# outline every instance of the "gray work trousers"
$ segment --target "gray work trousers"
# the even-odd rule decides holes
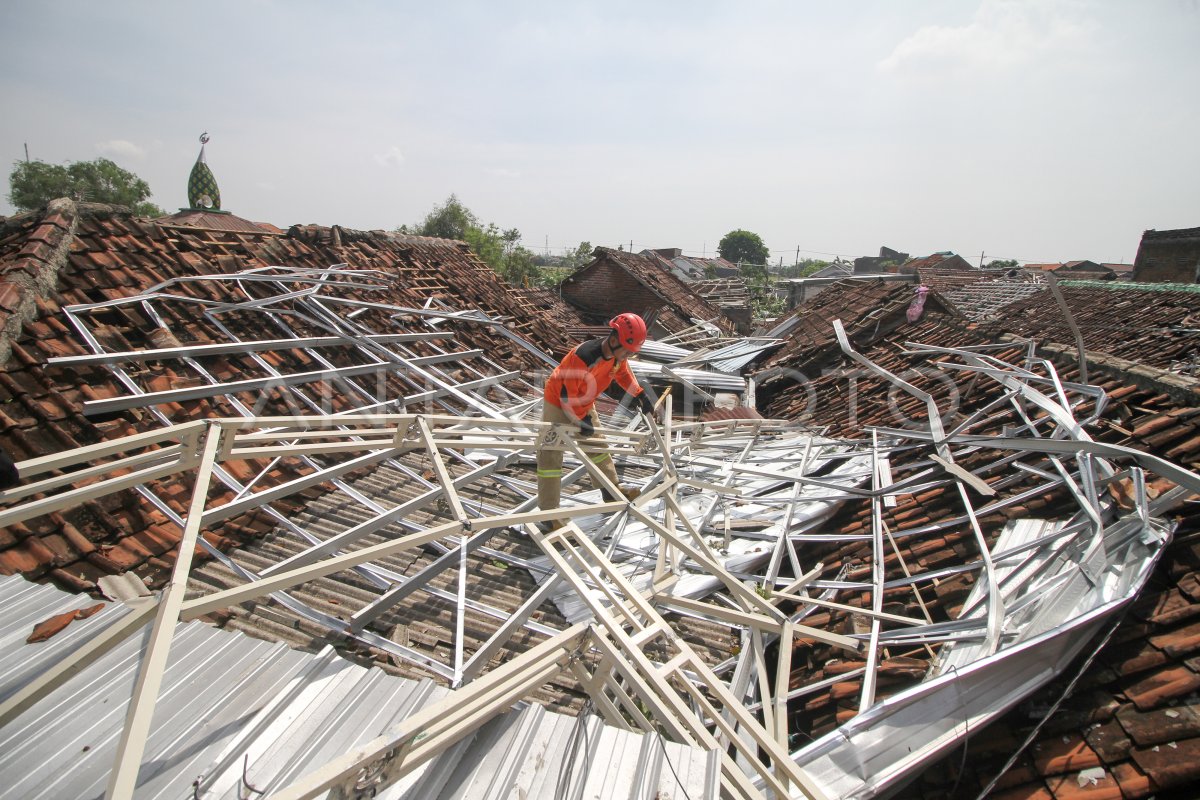
[[[559,407],[549,403],[544,403],[542,420],[546,423],[571,426],[581,447],[587,452],[590,459],[615,485],[619,485],[619,479],[604,436],[598,434],[588,438],[582,438],[575,420]],[[538,507],[543,510],[559,508],[562,475],[563,451],[539,449],[537,453]],[[594,428],[600,425],[594,406],[588,414]],[[589,474],[589,483],[595,488],[604,489],[595,485]]]

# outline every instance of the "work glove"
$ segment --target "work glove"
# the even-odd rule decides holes
[[[586,416],[579,420],[579,428],[581,435],[585,438],[592,437],[595,433],[595,429],[590,417],[591,416]]]
[[[639,410],[643,413],[650,415],[652,415],[654,411],[654,404],[645,392],[642,392],[634,397]]]

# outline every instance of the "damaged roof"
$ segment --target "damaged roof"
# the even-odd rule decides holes
[[[714,305],[702,298],[686,284],[659,264],[656,258],[603,247],[596,247],[592,261],[565,279],[560,286],[563,296],[586,313],[598,316],[596,321],[626,310],[641,314],[669,333],[678,333],[691,327],[696,320],[712,323],[728,334],[733,331],[733,323]],[[645,299],[633,297],[628,288],[620,285],[614,271],[627,275],[645,290]],[[644,304],[644,308],[628,308],[630,302]]]
[[[332,412],[369,404],[377,393],[394,402],[426,391],[385,361],[405,356],[422,359],[452,383],[547,368],[547,362],[519,341],[535,342],[552,355],[571,346],[554,321],[575,316],[554,296],[532,298],[506,285],[461,242],[331,227],[296,226],[278,235],[252,225],[238,230],[187,227],[135,218],[126,210],[63,199],[42,210],[10,217],[0,228],[0,436],[13,459],[22,460],[178,422],[238,412],[241,402],[271,413],[311,411],[298,396],[272,387],[287,375],[308,375],[299,390]],[[53,580],[72,590],[93,590],[99,576],[133,569],[154,584],[169,570],[180,536],[168,516],[183,514],[186,483],[164,492],[164,508],[149,507],[132,492],[82,504],[79,508],[0,531],[0,571]],[[109,353],[169,349],[162,358],[55,364],[50,361],[88,354],[83,335]],[[226,549],[272,528],[270,520],[232,521],[212,539]],[[373,329],[375,336],[417,330],[409,342],[376,342],[393,353],[367,352],[335,335]],[[187,348],[277,338],[279,343],[257,353],[234,345],[208,355]],[[488,322],[443,318],[426,310],[445,307],[442,300],[459,310],[488,311]],[[442,392],[442,408],[462,408],[462,402]],[[131,405],[119,398],[132,392],[149,396]],[[230,392],[205,388],[231,383]],[[290,340],[319,339],[315,347]]]
[[[636,725],[721,752],[722,779],[748,796],[793,790],[807,796],[864,796],[890,786],[881,760],[898,740],[920,792],[939,797],[1001,777],[1004,791],[1035,793],[1110,780],[1129,796],[1187,785],[1197,762],[1158,757],[1163,739],[1189,755],[1200,732],[1170,723],[1192,712],[1196,519],[1177,484],[1200,457],[1195,379],[1141,362],[1117,369],[1109,353],[1087,349],[1088,384],[1061,341],[1019,339],[1014,315],[980,325],[916,287],[846,283],[825,292],[775,331],[791,338],[768,364],[778,377],[760,387],[760,408],[776,421],[730,411],[702,424],[666,420],[664,430],[606,414],[613,457],[642,494],[613,502],[574,485],[592,460],[571,449],[566,506],[535,512],[531,454],[554,434],[531,416],[554,332],[533,314],[515,331],[523,302],[455,243],[307,226],[281,234],[183,229],[57,206],[67,225],[8,220],[0,231],[9,360],[5,385],[22,418],[2,418],[34,483],[5,493],[12,551],[42,563],[55,537],[82,549],[74,534],[112,525],[121,552],[154,526],[184,532],[166,544],[158,577],[192,556],[197,535],[211,560],[190,571],[189,595],[162,595],[184,619],[206,616],[313,649],[326,636],[353,652],[435,674],[472,708],[472,676],[520,680],[521,695],[574,708],[587,696],[614,727]],[[906,706],[879,701],[970,686],[981,646],[1008,659],[1010,683],[1041,662],[1021,656],[1062,584],[1087,597],[1115,591],[1102,607],[1113,613],[1142,584],[1164,593],[1131,628],[1127,618],[1090,663],[1103,663],[1108,647],[1148,640],[1127,675],[1095,674],[1106,695],[1063,704],[1092,726],[1116,719],[1111,738],[1088,743],[1103,771],[1052,748],[1051,724],[1036,729],[1031,750],[1007,744],[929,770],[937,745],[918,737],[969,734],[932,694],[912,705],[926,715],[907,740],[871,730],[871,721]],[[399,746],[422,738],[403,726],[375,757],[353,762],[339,782],[388,771]],[[1007,706],[965,689],[983,706],[962,706],[965,720],[989,720]],[[1082,633],[1070,648],[1050,650],[1068,681],[1070,656],[1089,653]],[[547,535],[532,523],[561,513],[573,522]],[[482,692],[489,714],[512,701],[508,694]],[[1053,307],[1044,302],[1023,312],[1046,323]],[[297,262],[252,259],[294,248]],[[1010,715],[984,734],[1022,728]],[[993,583],[1013,593],[995,606]]]
[[[837,345],[831,321],[840,319],[853,342],[871,341],[904,323],[907,311],[917,295],[917,286],[862,279],[847,279],[833,284],[811,299],[799,305],[776,323],[768,335],[785,340],[783,345],[760,365],[759,379],[772,380],[771,372],[783,369],[811,374]],[[926,308],[940,308],[942,303],[936,290],[926,298]]]
[[[1200,285],[1160,283],[1151,284],[1104,281],[1060,281],[1059,286],[1074,321],[1082,334],[1085,349],[1169,371],[1174,363],[1192,361],[1200,352]],[[1075,341],[1067,320],[1048,290],[1007,305],[996,313],[994,323],[1008,332],[1038,341],[1072,345]]]
[[[1193,500],[1175,511],[1176,536],[1133,607],[1106,638],[1095,641],[1072,669],[922,775],[905,796],[928,798],[975,796],[995,781],[989,798],[1149,797],[1195,785],[1200,778],[1200,709],[1195,700],[1200,684],[1200,626],[1200,514]],[[1155,293],[1152,286],[1063,283],[1062,290],[1085,339],[1089,381],[1103,391],[1104,409],[1086,429],[1097,440],[1154,453],[1195,470],[1200,464],[1200,381],[1167,371],[1170,361],[1196,341],[1181,323],[1195,308],[1193,286]],[[1032,336],[1040,354],[1052,360],[1063,383],[1079,380],[1077,357],[1062,314],[1048,290],[1001,308],[994,322],[981,325],[953,313],[936,310],[862,344],[865,357],[957,410],[945,423],[950,428],[994,399],[970,373],[928,368],[928,352],[912,347],[979,348],[993,358],[1018,362],[1030,345],[1012,335]],[[802,418],[832,436],[853,436],[873,427],[910,427],[925,417],[923,405],[850,363],[817,330],[809,341],[826,343],[826,359],[846,364],[802,385],[763,387],[759,408],[769,417]],[[964,528],[950,524],[962,514],[951,494],[937,489],[903,496],[882,515],[889,536],[913,542],[896,555],[913,569],[960,564],[969,546]],[[850,688],[836,676],[855,672],[856,664],[839,659],[829,663],[817,648],[803,652],[806,682],[828,677],[828,689],[809,696],[800,713],[816,734],[845,719]],[[979,510],[979,523],[990,538],[1018,519],[1055,516],[1066,499],[1063,491],[1020,494],[1020,480],[1008,490],[1014,501]],[[947,578],[922,603],[929,608],[952,608],[967,599],[971,588],[961,575]],[[865,563],[864,543],[829,541],[813,556],[828,564]],[[830,532],[851,537],[869,532],[870,511],[844,509],[830,524]],[[1001,434],[1019,421],[1011,414],[993,413],[983,428]],[[986,459],[963,464],[986,478]],[[893,680],[922,666],[897,663]],[[1086,402],[1075,409],[1081,418],[1098,409]],[[896,613],[917,613],[911,597]],[[1165,491],[1169,481],[1152,483],[1153,492]],[[893,452],[891,469],[904,462]],[[802,363],[810,363],[818,358],[807,352]]]

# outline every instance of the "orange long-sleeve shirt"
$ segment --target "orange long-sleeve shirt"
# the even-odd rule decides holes
[[[579,420],[589,413],[599,395],[610,387],[614,380],[630,395],[637,396],[643,392],[625,359],[618,364],[614,359],[605,359],[602,350],[603,339],[596,339],[581,344],[568,353],[547,380],[544,392],[544,401],[564,409]]]

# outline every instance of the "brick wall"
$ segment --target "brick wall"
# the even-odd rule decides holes
[[[1134,264],[1133,280],[1147,282],[1197,283],[1197,273],[1200,268],[1200,228],[1164,231],[1149,230],[1144,232]]]

